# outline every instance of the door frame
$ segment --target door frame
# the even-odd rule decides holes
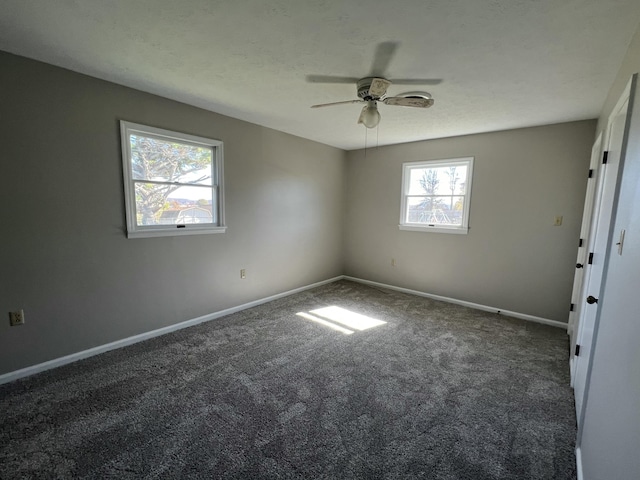
[[[602,282],[606,271],[607,253],[610,249],[613,218],[628,138],[631,115],[631,101],[637,87],[637,75],[632,75],[608,119],[605,136],[607,152],[612,150],[614,123],[620,115],[624,115],[619,147],[619,158],[611,163],[612,156],[600,173],[588,241],[589,251],[598,256],[598,268],[595,273],[592,268],[586,269],[578,300],[582,307],[588,294],[600,297],[603,286]],[[587,308],[580,308],[575,326],[576,332],[575,336],[577,344],[582,346],[579,357],[574,356],[572,363],[572,384],[574,388],[578,429],[580,430],[583,420],[586,403],[593,352],[593,348],[596,342],[599,305],[595,304]],[[594,245],[599,238],[599,246]]]

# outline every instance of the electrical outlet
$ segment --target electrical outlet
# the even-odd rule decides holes
[[[245,279],[246,277],[246,273],[245,269],[241,269],[240,272],[240,277],[241,279]]]
[[[12,326],[23,325],[25,322],[24,312],[22,309],[17,311],[9,312],[10,321],[10,325]]]

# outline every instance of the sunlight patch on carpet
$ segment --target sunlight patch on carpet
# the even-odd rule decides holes
[[[356,331],[361,331],[380,326],[386,324],[386,322],[339,307],[335,306],[331,306],[313,310],[308,313],[304,312],[297,313],[298,316],[310,320],[346,334],[352,334]]]

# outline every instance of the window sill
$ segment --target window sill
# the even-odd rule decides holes
[[[127,238],[141,238],[160,237],[173,236],[196,235],[208,234],[225,233],[227,228],[226,226],[212,227],[190,227],[188,226],[184,228],[151,228],[143,230],[133,231],[127,231]]]
[[[468,234],[468,227],[455,227],[451,228],[439,226],[415,225],[399,225],[399,230],[422,232],[436,233],[459,234]]]

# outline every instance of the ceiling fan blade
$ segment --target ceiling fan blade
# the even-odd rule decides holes
[[[379,98],[385,95],[388,88],[391,84],[391,82],[385,79],[381,78],[374,78],[371,82],[369,89],[369,94],[375,97]]]
[[[382,101],[384,104],[394,106],[401,106],[422,108],[426,108],[430,107],[434,104],[434,100],[432,98],[410,97],[390,97],[383,100]]]
[[[336,102],[321,104],[312,105],[311,108],[317,108],[337,105],[346,104],[365,103],[364,100],[356,99],[358,100],[352,100]]]
[[[390,79],[391,82],[397,85],[437,85],[442,83],[443,79]]]
[[[320,83],[343,84],[355,84],[360,78],[352,77],[333,76],[327,75],[308,75],[305,77],[307,82],[312,83]]]
[[[387,41],[389,42],[383,42],[378,44],[374,55],[374,60],[371,69],[371,76],[383,77],[399,45],[399,42]]]

